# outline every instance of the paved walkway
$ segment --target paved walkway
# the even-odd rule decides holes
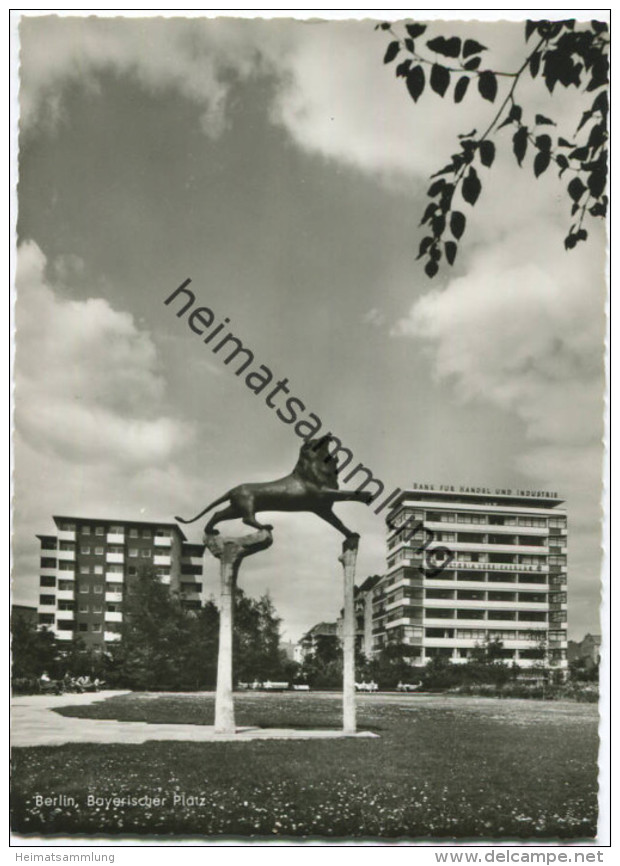
[[[364,737],[377,737],[372,732],[360,732],[354,735],[346,735],[340,730],[299,730],[289,729],[237,728],[236,734],[216,734],[212,725],[168,724],[80,718],[63,716],[52,710],[60,707],[91,704],[126,692],[112,691],[101,691],[97,693],[78,694],[19,696],[13,698],[11,734],[12,747],[53,746],[69,743],[101,743],[140,744],[151,740],[206,742],[236,741],[241,742],[270,739],[333,739],[347,736]]]

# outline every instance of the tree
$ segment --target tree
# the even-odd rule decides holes
[[[281,620],[277,615],[269,594],[265,594],[257,601],[246,596],[242,589],[237,588],[235,599],[233,646],[234,680],[246,682],[271,680],[278,680],[285,673],[285,657],[279,646],[280,636],[279,631]]]
[[[197,615],[183,608],[180,600],[157,576],[152,568],[146,567],[128,583],[123,613],[122,639],[113,651],[113,660],[121,682],[134,688],[144,689],[159,688],[196,688],[200,686],[209,667],[204,648],[214,643],[217,627],[212,610],[202,611]]]
[[[496,154],[496,143],[507,138],[497,134],[504,128],[510,128],[512,149],[519,166],[523,166],[528,150],[533,156],[533,173],[538,179],[551,165],[558,169],[559,177],[568,176],[567,192],[571,203],[571,224],[563,244],[568,251],[589,236],[583,223],[592,218],[604,218],[607,211],[607,130],[609,67],[609,29],[607,23],[598,21],[582,24],[571,19],[563,21],[527,21],[525,25],[526,56],[515,71],[502,71],[486,68],[483,63],[485,47],[473,39],[438,36],[432,39],[422,39],[427,27],[419,23],[407,23],[401,35],[387,22],[376,26],[392,36],[384,56],[384,64],[401,59],[395,70],[397,77],[402,78],[415,104],[427,86],[442,98],[451,90],[455,103],[461,103],[475,89],[483,100],[493,104],[489,121],[480,134],[476,129],[458,136],[460,149],[452,155],[450,163],[434,173],[427,194],[431,199],[421,220],[429,232],[421,241],[417,258],[426,260],[425,273],[432,278],[437,273],[442,258],[453,266],[458,250],[458,244],[466,228],[465,205],[475,206],[482,190],[480,168],[492,168]],[[519,86],[527,76],[543,81],[551,94],[557,86],[578,89],[593,100],[583,112],[576,132],[561,135],[554,120],[540,114],[528,115],[523,106]],[[500,79],[507,79],[510,87],[498,100]]]
[[[12,677],[14,682],[19,679],[38,679],[44,671],[53,677],[57,675],[57,668],[58,651],[57,642],[53,633],[44,628],[40,630],[23,617],[14,617],[12,621]]]

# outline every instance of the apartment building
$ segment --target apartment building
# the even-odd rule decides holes
[[[454,662],[466,662],[475,647],[489,640],[501,640],[503,658],[526,668],[544,662],[553,668],[567,669],[567,516],[557,495],[533,491],[493,491],[487,488],[433,489],[433,484],[400,492],[387,518],[387,572],[373,588],[373,652],[392,641],[410,645],[413,664],[423,665],[434,656],[443,656]]]
[[[38,535],[40,550],[38,624],[54,631],[57,639],[69,641],[78,636],[88,647],[101,648],[120,639],[123,616],[123,605],[128,585],[144,566],[152,567],[158,578],[179,594],[185,606],[190,609],[200,608],[202,599],[202,565],[203,545],[189,543],[177,524],[136,521],[125,521],[54,516],[57,533]]]

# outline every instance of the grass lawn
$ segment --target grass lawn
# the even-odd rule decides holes
[[[481,698],[365,695],[358,698],[358,728],[379,732],[379,739],[307,741],[268,741],[209,743],[151,742],[141,745],[72,745],[15,749],[13,755],[13,830],[18,833],[119,835],[268,836],[455,838],[590,838],[596,835],[598,722],[597,706],[588,704]],[[275,727],[341,727],[341,708],[338,694],[237,694],[236,724]],[[93,705],[60,709],[64,715],[125,720],[213,724],[213,696],[204,694],[137,694],[115,697]],[[163,804],[86,805],[88,794],[100,798],[164,797]],[[36,806],[36,795],[74,797],[76,806]]]

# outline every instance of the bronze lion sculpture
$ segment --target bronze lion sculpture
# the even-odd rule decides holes
[[[228,506],[214,514],[205,527],[205,534],[217,534],[216,524],[227,520],[242,519],[243,523],[260,530],[272,530],[273,526],[260,524],[256,518],[256,513],[262,511],[306,511],[314,513],[341,532],[347,539],[356,537],[333,512],[333,505],[340,501],[356,501],[370,504],[373,498],[371,492],[338,490],[338,469],[337,460],[329,451],[330,436],[326,435],[319,439],[306,441],[301,447],[298,461],[292,473],[282,478],[270,482],[242,484],[231,489],[190,520],[174,517],[178,522],[184,524],[193,523],[217,505],[228,501]]]

